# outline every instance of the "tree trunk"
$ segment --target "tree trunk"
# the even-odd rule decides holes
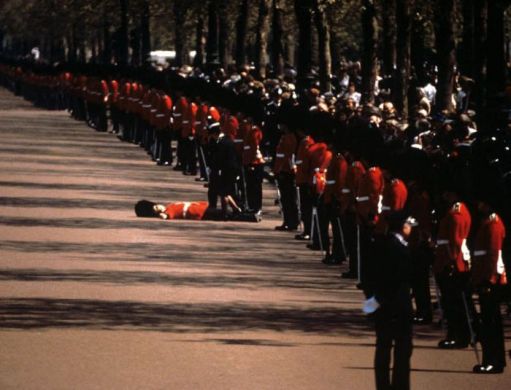
[[[475,0],[464,0],[462,3],[463,25],[463,36],[460,53],[460,59],[459,63],[462,74],[470,77],[474,77],[475,47],[474,25],[475,21]]]
[[[412,19],[411,46],[411,61],[412,67],[415,71],[419,83],[424,83],[427,77],[424,65],[425,65],[426,61],[426,51],[425,38],[427,35],[425,28],[425,22],[423,16],[417,11]]]
[[[175,51],[176,49],[175,65],[179,67],[183,65],[187,65],[189,62],[189,57],[185,46],[185,41],[184,28],[186,16],[185,2],[181,0],[174,0],[174,11],[175,23],[174,27],[175,39]]]
[[[321,5],[318,0],[313,0],[314,14],[315,25],[318,32],[319,60],[319,73],[321,90],[331,92],[331,81],[332,63],[330,47],[330,35],[329,24],[326,15],[325,5]]]
[[[373,0],[364,0],[364,6],[362,14],[362,23],[364,42],[364,47],[362,65],[362,101],[365,103],[374,103],[375,97],[375,86],[377,75],[377,55],[378,33],[378,24],[375,7]]]
[[[194,59],[194,66],[198,67],[202,67],[204,63],[205,55],[205,49],[204,26],[204,19],[200,15],[197,20],[196,35],[196,45],[195,49],[196,51],[196,55]]]
[[[453,110],[452,96],[453,92],[456,61],[455,44],[455,40],[453,28],[453,22],[455,15],[455,0],[436,0],[436,27],[435,31],[438,68],[438,81],[436,99],[436,110],[441,111],[445,110],[449,111]]]
[[[239,68],[246,64],[246,41],[248,25],[248,0],[241,0],[239,8],[238,18],[236,24],[236,64]]]
[[[150,22],[150,9],[149,0],[144,0],[142,5],[141,26],[141,58],[143,65],[147,62],[150,57],[151,47]]]
[[[397,109],[402,119],[408,120],[409,112],[409,105],[408,96],[411,65],[411,28],[412,20],[411,18],[412,0],[397,0],[396,5],[397,42],[397,60],[395,98]]]
[[[270,12],[271,0],[259,0],[259,13],[257,26],[256,41],[257,50],[256,53],[256,71],[260,78],[262,79],[266,78],[267,55],[269,30],[270,30]]]
[[[506,81],[505,39],[504,18],[504,8],[502,4],[497,1],[488,1],[487,38],[487,45],[491,43],[491,50],[487,50],[487,93],[488,98],[492,98],[504,90]]]
[[[487,34],[488,0],[475,0],[474,21],[475,28],[474,32],[475,38],[475,49],[474,62],[475,96],[476,104],[478,113],[482,114],[484,111],[484,106],[486,98],[486,66],[487,50],[486,46],[487,40]]]
[[[136,28],[131,31],[130,36],[131,47],[132,47],[131,65],[135,66],[139,66],[140,64],[141,53],[140,36],[140,28]]]
[[[208,33],[206,49],[206,59],[208,64],[213,65],[218,65],[219,57],[219,37],[218,30],[219,18],[217,5],[215,0],[210,0],[208,8]]]
[[[129,49],[129,44],[128,21],[128,0],[120,0],[120,5],[121,25],[119,33],[119,56],[118,61],[120,65],[128,65]]]
[[[299,32],[298,37],[297,74],[297,82],[300,87],[304,87],[306,84],[307,77],[310,73],[311,69],[312,47],[312,24],[311,26],[312,18],[312,0],[295,0],[294,4],[298,27]]]
[[[231,57],[230,53],[231,49],[230,34],[229,35],[230,27],[229,29],[228,19],[224,17],[219,17],[219,57],[221,65],[225,70],[231,61]],[[222,1],[220,5],[220,15],[226,15],[227,13],[226,7],[227,5],[225,1]]]
[[[112,56],[112,47],[110,29],[110,24],[108,14],[108,10],[105,4],[103,7],[103,43],[104,41],[103,48],[103,64],[110,64]]]
[[[272,48],[271,46],[272,62],[273,68],[276,75],[282,75],[284,71],[284,65],[283,26],[284,9],[284,5],[282,0],[273,0],[273,20],[272,25],[273,31]]]
[[[396,0],[383,0],[384,11],[382,15],[383,33],[383,53],[382,57],[383,63],[383,73],[386,75],[394,74],[396,63],[396,22],[395,18],[396,12]]]

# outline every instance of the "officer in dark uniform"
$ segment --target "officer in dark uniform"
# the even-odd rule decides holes
[[[412,353],[412,312],[411,293],[412,261],[407,240],[410,235],[414,221],[403,212],[399,211],[388,216],[388,233],[375,239],[372,248],[372,255],[368,257],[364,287],[364,292],[369,301],[373,301],[372,310],[365,310],[367,314],[376,309],[374,313],[376,336],[375,366],[376,384],[376,390],[396,389],[405,390],[410,388],[410,361]],[[391,379],[389,370],[390,366],[392,347],[394,364]]]

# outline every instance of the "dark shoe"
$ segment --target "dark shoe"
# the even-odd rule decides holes
[[[422,325],[431,324],[432,322],[432,318],[428,317],[425,317],[417,316],[413,318],[413,323],[418,325]]]
[[[182,171],[183,169],[181,165],[177,165],[172,169],[175,171]]]
[[[321,249],[318,245],[311,244],[307,244],[306,247],[307,248],[311,250],[318,251]]]
[[[295,239],[298,240],[304,241],[308,241],[310,240],[310,236],[306,234],[297,234],[296,236],[295,234]]]
[[[499,367],[491,365],[477,365],[473,367],[473,373],[482,374],[498,374],[503,373],[504,370],[503,367]]]
[[[350,271],[346,272],[345,272],[341,274],[341,277],[347,279],[357,279],[357,277],[356,273],[352,272],[348,272]]]
[[[195,181],[199,182],[203,182],[207,181],[207,179],[203,177],[198,177],[200,178],[196,178]]]
[[[328,265],[340,265],[341,263],[341,261],[332,257],[331,255],[327,255],[322,261],[323,264]]]
[[[280,231],[296,231],[297,229],[295,226],[294,228],[287,225],[286,225],[275,226],[275,230]]]
[[[466,348],[469,344],[466,342],[458,342],[460,341],[451,340],[445,339],[447,340],[443,340],[438,343],[438,348],[443,349],[462,349]]]

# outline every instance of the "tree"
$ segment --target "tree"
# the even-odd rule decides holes
[[[208,64],[218,64],[219,58],[219,34],[218,29],[219,19],[218,11],[217,2],[213,0],[210,0],[208,7],[208,32],[206,50],[206,60]]]
[[[273,32],[272,36],[273,36],[271,48],[272,58],[271,62],[273,66],[274,72],[278,75],[283,74],[284,68],[284,52],[283,39],[284,9],[284,0],[273,0],[273,6],[272,4],[273,14],[273,23],[272,21]]]
[[[330,43],[330,30],[328,21],[326,15],[327,4],[318,0],[313,0],[313,7],[315,24],[318,32],[319,54],[319,73],[321,89],[324,91],[331,91],[331,83],[332,63]]]
[[[311,71],[312,65],[311,59],[312,57],[312,31],[311,27],[312,17],[312,0],[295,0],[294,5],[298,28],[298,59],[297,63],[298,83],[300,87],[304,87],[306,83],[306,80]]]
[[[396,82],[395,95],[396,107],[398,111],[403,119],[408,119],[409,109],[408,95],[411,64],[411,29],[412,21],[411,12],[413,5],[413,0],[397,0],[396,5],[397,42],[397,59]]]
[[[259,12],[256,36],[256,72],[262,80],[266,77],[266,71],[268,52],[268,38],[270,30],[270,18],[271,0],[259,0]]]
[[[185,25],[187,9],[186,0],[174,0],[174,13],[175,23],[174,27],[175,47],[176,54],[175,61],[175,65],[178,66],[187,65],[189,62],[189,57],[185,42]]]
[[[150,22],[150,11],[149,0],[142,0],[142,7],[140,27],[141,31],[141,60],[145,63],[150,56],[151,48]]]
[[[362,63],[362,99],[364,103],[374,103],[375,94],[374,94],[377,75],[377,55],[378,33],[378,24],[375,6],[373,0],[364,0],[364,4],[362,16],[362,21],[364,41],[364,49]]]
[[[128,0],[119,0],[120,8],[121,26],[119,32],[119,39],[118,43],[119,47],[119,56],[118,60],[119,64],[124,65],[128,65],[129,49],[129,45],[128,22]]]
[[[453,94],[455,72],[456,60],[456,47],[452,21],[454,20],[455,12],[455,0],[436,0],[435,15],[436,22],[435,31],[435,40],[437,53],[438,73],[438,81],[436,99],[436,106],[437,110],[441,111],[445,110],[449,111],[453,110],[452,94]]]
[[[239,5],[239,9],[238,16],[236,24],[236,41],[235,60],[238,67],[245,65],[246,61],[246,41],[248,25],[248,0],[241,0]]]
[[[383,70],[384,74],[389,75],[394,73],[396,62],[396,25],[395,21],[396,11],[396,0],[383,0],[382,3],[383,7],[382,18],[383,40],[382,55]]]

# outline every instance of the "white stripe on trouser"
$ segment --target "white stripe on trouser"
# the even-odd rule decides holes
[[[340,217],[336,217],[338,225],[340,238],[341,242],[342,249],[343,251],[344,258],[345,260],[347,256],[347,252],[345,244],[345,240],[342,226],[341,222]]]
[[[358,283],[361,283],[361,255],[360,236],[360,225],[358,224],[356,225],[357,241],[357,263]]]
[[[322,240],[321,229],[319,222],[319,218],[317,210],[317,207],[313,207],[312,211],[313,221],[315,221],[314,225],[316,226],[316,231],[317,231],[320,248],[320,249],[323,255],[324,249]]]

